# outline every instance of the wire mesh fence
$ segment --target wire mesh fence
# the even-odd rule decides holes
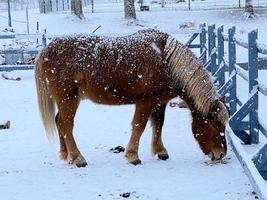
[[[168,10],[193,10],[214,9],[245,8],[245,0],[135,0],[136,11],[139,11],[141,5],[149,6],[149,10],[153,11]],[[11,10],[23,10],[27,8],[39,8],[41,12],[45,13],[48,12],[66,11],[70,10],[70,4],[71,0],[10,0],[11,6]],[[124,0],[82,0],[83,5],[85,12],[123,12],[123,4]],[[267,0],[252,0],[252,3],[255,8],[262,7],[267,7]],[[7,11],[7,0],[0,0],[0,11]]]
[[[39,5],[37,0],[10,0],[10,6],[12,11],[21,10],[25,10],[27,8],[32,8],[30,9],[39,8]],[[7,11],[8,9],[8,7],[7,0],[0,0],[0,12],[3,11]]]
[[[136,10],[139,11],[141,5],[149,6],[149,10],[153,11],[168,10],[192,10],[215,9],[220,9],[241,8],[245,8],[245,0],[136,0],[135,2]],[[90,12],[123,12],[123,0],[89,0],[89,3],[86,9]],[[253,5],[255,8],[262,7],[267,7],[267,0],[252,0]]]

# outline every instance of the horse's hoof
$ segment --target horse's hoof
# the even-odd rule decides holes
[[[139,159],[134,160],[129,162],[134,165],[138,165],[141,164],[141,160]]]
[[[169,155],[165,153],[166,154],[158,154],[158,158],[161,160],[167,160],[169,157]]]
[[[75,165],[79,168],[84,167],[88,166],[87,165],[86,161],[85,163],[78,163]]]
[[[81,168],[79,167],[84,167],[88,164],[87,163],[83,156],[81,154],[75,159],[71,159],[73,158],[68,157],[68,160],[69,164],[74,164],[78,167]]]

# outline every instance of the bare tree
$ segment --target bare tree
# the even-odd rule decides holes
[[[255,16],[254,9],[252,4],[252,0],[245,0],[245,11],[248,15],[248,18],[254,18]]]
[[[82,0],[71,0],[71,13],[77,16],[81,19],[85,18],[84,17],[82,7]]]
[[[124,8],[125,18],[128,19],[136,19],[136,15],[134,3],[134,0],[124,0]]]

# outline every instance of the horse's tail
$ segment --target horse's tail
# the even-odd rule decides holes
[[[41,54],[45,53],[42,51],[36,60],[35,71],[35,77],[37,93],[37,97],[38,101],[39,109],[43,123],[47,136],[49,140],[53,138],[53,137],[56,133],[55,114],[55,103],[50,94],[48,88],[48,82],[43,75],[43,71],[42,69],[44,62],[44,56]]]

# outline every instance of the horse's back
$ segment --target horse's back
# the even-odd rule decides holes
[[[162,86],[167,85],[168,79],[164,65],[164,49],[168,35],[158,31],[149,30],[145,31],[140,31],[134,34],[128,36],[111,38],[96,36],[79,36],[59,38],[52,41],[45,50],[42,51],[37,62],[42,63],[41,71],[44,73],[50,84],[57,88],[74,86],[80,95],[86,97],[91,94],[90,98],[95,101],[99,102],[99,96],[101,96],[103,103],[119,104],[124,102],[128,103],[148,92],[156,92],[163,89]]]

